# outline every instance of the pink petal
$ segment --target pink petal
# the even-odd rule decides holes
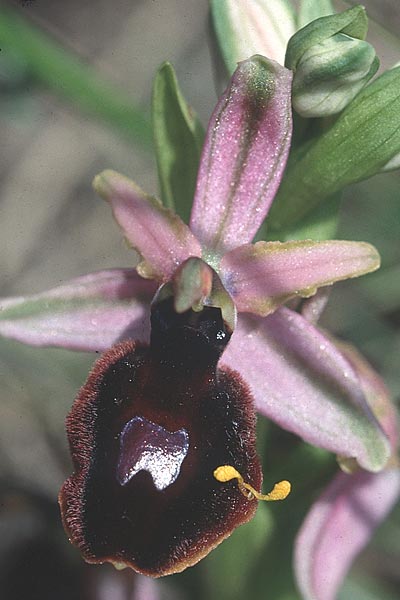
[[[220,254],[252,240],[268,211],[280,182],[289,152],[292,125],[291,114],[291,72],[273,61],[260,56],[255,56],[250,59],[240,63],[225,93],[219,101],[209,124],[201,161],[191,219],[191,228],[202,244]]]
[[[89,274],[72,280],[65,284],[42,293],[24,297],[8,298],[0,301],[0,335],[15,339],[21,342],[37,346],[56,346],[78,350],[103,351],[122,338],[131,337],[145,342],[149,336],[149,317],[150,301],[156,290],[156,284],[140,277],[134,270],[116,269]]]
[[[400,469],[391,469],[375,474],[360,471],[351,475],[339,473],[319,499],[313,505],[304,522],[297,537],[295,548],[295,569],[297,581],[304,600],[334,600],[341,584],[355,557],[368,542],[375,529],[385,518],[400,496]]]
[[[318,287],[329,285],[337,281],[361,275],[377,269],[380,264],[380,257],[375,248],[368,243],[345,241],[331,241],[317,242],[307,239],[306,241],[272,242],[259,242],[255,244],[247,244],[233,250],[225,255],[221,261],[220,267],[223,280],[232,296],[239,311],[246,311],[265,316],[274,311],[279,305],[296,296],[309,297],[316,293]]]
[[[354,457],[366,470],[377,471],[385,465],[390,453],[389,442],[367,404],[356,373],[334,344],[301,316],[284,307],[265,318],[239,315],[237,327],[228,346],[221,359],[222,363],[238,371],[248,383],[255,399],[257,410],[286,429],[297,434],[309,443],[347,457]]]
[[[93,184],[97,192],[110,203],[116,220],[123,230],[128,242],[140,253],[144,260],[138,267],[138,271],[143,277],[156,279],[160,282],[169,280],[177,267],[190,256],[201,256],[201,247],[185,223],[169,209],[165,208],[158,200],[146,194],[133,181],[111,170],[107,170],[95,177]]]
[[[358,375],[364,392],[368,402],[372,410],[389,439],[394,453],[398,447],[400,439],[400,426],[398,413],[391,399],[390,393],[381,377],[355,348],[348,344],[337,342],[337,344]]]

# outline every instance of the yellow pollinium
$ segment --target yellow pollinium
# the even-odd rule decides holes
[[[258,492],[249,484],[244,482],[243,478],[237,470],[233,466],[227,465],[223,465],[214,470],[213,474],[216,479],[221,482],[227,482],[233,479],[237,479],[239,489],[249,500],[254,499],[268,501],[283,500],[288,496],[291,490],[291,485],[288,481],[284,480],[276,484],[271,492],[267,494],[262,494]]]

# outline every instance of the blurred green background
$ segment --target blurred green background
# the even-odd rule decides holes
[[[33,0],[22,2],[1,2],[0,11],[13,8],[20,18],[44,32],[52,44],[60,44],[65,51],[63,66],[72,78],[67,81],[46,52],[38,68],[34,48],[0,16],[0,296],[39,292],[83,273],[116,266],[130,266],[133,259],[105,203],[95,196],[90,184],[96,172],[110,167],[131,177],[149,192],[157,193],[156,167],[146,122],[149,116],[152,77],[163,60],[172,61],[184,94],[206,124],[216,100],[208,38],[208,5],[206,0],[68,0]],[[0,597],[6,600],[65,598],[74,599],[104,598],[110,600],[133,597],[129,575],[122,575],[123,586],[105,596],[100,577],[115,579],[107,568],[84,566],[75,550],[69,547],[60,525],[56,500],[58,489],[70,468],[63,422],[79,386],[83,383],[94,356],[58,350],[29,348],[15,342],[0,339]],[[260,507],[256,521],[236,531],[232,538],[193,569],[159,583],[162,598],[244,598],[282,600],[297,597],[290,575],[290,542],[305,511],[335,467],[332,459],[301,444],[293,437],[263,422],[259,423],[261,452],[268,455],[263,469],[273,469],[279,479],[284,464],[295,479],[306,464],[307,473],[296,500],[298,506]],[[398,361],[400,353],[400,213],[399,174],[391,172],[346,190],[338,238],[372,241],[382,254],[382,269],[364,279],[336,285],[322,323],[343,338],[354,342],[384,377],[397,401],[400,396]],[[339,598],[392,600],[399,597],[400,512],[398,508],[357,562]],[[400,32],[400,8],[397,0],[370,0],[364,3],[376,23],[371,23],[370,38],[385,69],[400,60],[400,46],[393,34]],[[86,77],[86,66],[95,74],[82,89],[80,80]],[[85,67],[73,74],[76,57]],[[125,127],[120,115],[129,114],[130,121]]]

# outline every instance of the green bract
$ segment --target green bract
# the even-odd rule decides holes
[[[171,64],[165,62],[157,72],[153,86],[152,113],[153,132],[162,201],[166,206],[177,211],[184,220],[188,220],[191,200],[194,194],[197,173],[204,136],[203,128],[195,112],[188,105],[179,88],[174,70]]]

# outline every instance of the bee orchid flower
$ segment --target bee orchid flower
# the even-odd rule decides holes
[[[105,352],[94,367],[66,422],[75,471],[64,485],[60,495],[65,530],[89,562],[111,562],[118,567],[130,566],[142,573],[155,576],[177,572],[197,562],[234,530],[253,516],[262,481],[260,466],[255,450],[254,409],[311,444],[355,461],[367,473],[383,469],[390,455],[390,441],[371,408],[354,365],[330,338],[300,314],[283,305],[292,298],[311,297],[319,287],[375,270],[380,265],[377,250],[365,242],[307,240],[284,242],[251,242],[268,213],[284,172],[291,141],[291,71],[268,59],[256,56],[240,63],[212,115],[204,145],[189,225],[127,178],[113,171],[104,171],[93,181],[96,191],[107,200],[129,243],[142,257],[135,269],[116,269],[89,274],[46,292],[29,297],[5,299],[1,304],[0,333],[26,343]],[[287,482],[281,482],[266,499],[283,499],[289,490]]]

